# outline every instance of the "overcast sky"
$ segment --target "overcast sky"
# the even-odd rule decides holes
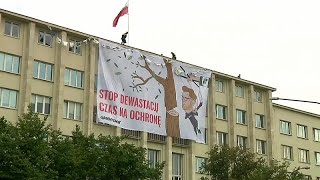
[[[159,54],[171,57],[170,52],[175,52],[177,59],[186,62],[235,76],[239,74],[245,79],[277,88],[272,96],[277,97],[307,100],[320,102],[320,66],[320,0],[200,0],[129,0],[129,45]],[[128,0],[92,0],[88,1],[74,0],[0,0],[0,8],[66,27],[114,41],[120,42],[121,34],[127,31],[128,25],[128,16],[120,18],[117,28],[112,28],[112,21]],[[320,114],[320,105],[304,103],[296,103],[285,101],[273,101],[285,105]]]

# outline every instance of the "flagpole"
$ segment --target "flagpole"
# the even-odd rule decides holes
[[[128,46],[129,44],[130,35],[129,30],[129,19],[130,15],[129,6],[129,0],[128,1],[128,29],[127,27],[128,31]]]

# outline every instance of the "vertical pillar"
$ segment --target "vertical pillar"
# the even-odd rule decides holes
[[[56,44],[55,67],[54,65],[54,81],[53,98],[52,105],[53,103],[52,114],[52,124],[54,129],[59,129],[63,116],[64,100],[64,93],[63,95],[64,83],[65,65],[64,60],[66,59],[67,47],[64,47],[61,42],[61,44]],[[62,42],[67,41],[67,34],[64,30],[60,35],[61,35]]]
[[[272,98],[272,91],[270,90],[268,90],[264,99],[266,107],[266,119],[267,137],[267,144],[268,160],[270,161],[274,158],[276,158],[276,151],[274,147],[273,149],[274,143],[273,145],[274,139],[274,128],[275,130],[274,123],[274,114],[272,102],[270,99]]]
[[[236,145],[236,137],[234,131],[235,123],[234,121],[236,117],[235,110],[235,104],[234,99],[235,99],[234,95],[235,89],[235,80],[231,80],[229,83],[229,93],[228,100],[229,104],[228,107],[228,116],[227,118],[229,126],[229,132],[230,136],[229,137],[229,141],[230,147],[235,147]]]
[[[141,133],[140,146],[146,149],[147,149],[147,137],[148,133],[143,131]]]
[[[213,73],[211,76],[211,80],[209,84],[208,104],[208,112],[207,110],[208,116],[207,124],[208,132],[208,137],[207,141],[208,145],[208,152],[214,146],[214,142],[216,139],[216,117],[215,98],[215,76]]]
[[[195,156],[195,145],[196,145],[194,141],[190,141],[189,154],[188,152],[189,159],[188,163],[189,165],[187,171],[190,174],[187,174],[188,176],[189,177],[185,179],[189,179],[191,180],[195,179],[195,165],[196,161]]]
[[[90,43],[85,46],[86,48],[86,53],[85,74],[85,79],[84,100],[84,113],[85,117],[83,120],[83,127],[84,134],[88,135],[91,134],[92,127],[93,121],[93,110],[94,104],[93,106],[94,100],[94,91],[95,73],[96,53],[97,53],[96,48],[92,41],[90,41]]]
[[[165,166],[164,170],[165,178],[167,180],[171,180],[172,178],[172,137],[167,136],[165,151],[166,152],[165,155],[166,153],[165,162]]]
[[[24,31],[24,37],[26,37],[23,46],[23,54],[21,62],[20,72],[21,76],[20,80],[20,84],[19,101],[20,101],[18,111],[18,115],[20,115],[25,112],[26,112],[29,104],[30,104],[31,100],[31,85],[33,70],[34,50],[35,27],[35,23],[31,22],[30,22],[27,26]]]
[[[254,90],[253,85],[251,85],[249,86],[248,99],[248,127],[249,141],[250,151],[253,152],[255,151],[255,120],[254,107],[253,102],[254,104]]]

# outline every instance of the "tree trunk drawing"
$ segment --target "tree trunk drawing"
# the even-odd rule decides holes
[[[164,89],[164,98],[166,110],[166,126],[167,136],[176,137],[180,137],[179,119],[179,115],[177,116],[173,116],[168,113],[168,111],[173,109],[177,107],[176,95],[176,91],[175,87],[173,70],[172,63],[167,60],[164,59],[165,65],[167,72],[167,76],[168,77],[164,78],[156,74],[150,67],[147,61],[145,56],[143,56],[144,61],[144,65],[139,64],[140,67],[146,70],[152,75],[148,78],[144,79],[136,73],[133,73],[132,76],[133,79],[138,79],[143,82],[134,85],[134,87],[136,87],[147,84],[148,80],[155,79],[158,83],[162,85]]]

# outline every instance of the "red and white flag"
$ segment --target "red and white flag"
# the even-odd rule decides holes
[[[126,4],[121,10],[115,18],[113,22],[113,27],[116,27],[119,19],[120,17],[126,15],[124,14],[128,14],[128,1]]]

